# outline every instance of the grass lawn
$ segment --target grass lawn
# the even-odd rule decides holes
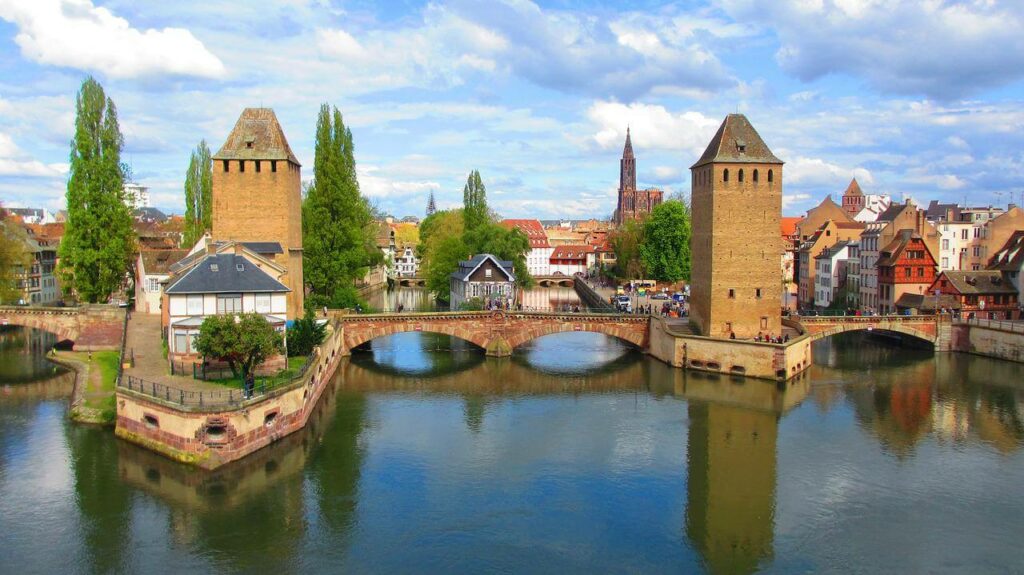
[[[92,354],[92,368],[98,367],[98,374],[92,375],[86,390],[84,403],[86,407],[100,410],[107,417],[112,421],[115,416],[115,389],[119,358],[119,351],[99,351]],[[87,359],[88,355],[83,353]]]
[[[297,375],[307,360],[305,356],[287,357],[287,367],[276,374],[272,376],[256,376],[257,384],[264,381],[268,385],[278,385],[287,382]],[[241,378],[229,377],[221,379],[211,379],[206,381],[234,388],[243,389],[243,383]]]

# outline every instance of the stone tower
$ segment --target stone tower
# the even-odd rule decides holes
[[[700,159],[691,168],[692,193],[691,280],[690,319],[702,335],[727,339],[732,332],[738,339],[751,338],[760,333],[780,335],[781,331],[782,248],[780,230],[783,162],[774,155],[744,115],[731,113],[725,119]]]
[[[852,218],[858,215],[865,206],[865,197],[856,179],[854,177],[842,196],[842,207],[848,214]]]
[[[213,157],[213,179],[212,186],[213,214],[212,239],[245,242],[277,242],[282,250],[274,256],[275,262],[287,268],[284,282],[290,289],[288,304],[288,320],[302,315],[304,299],[302,231],[301,224],[301,166],[291,150],[272,108],[245,108],[223,146]]]
[[[627,126],[627,133],[622,157],[620,161],[620,181],[618,192],[617,208],[613,217],[614,223],[621,225],[625,221],[644,217],[663,201],[663,191],[655,188],[650,188],[643,190],[637,190],[636,177],[636,162],[631,142],[630,129]]]

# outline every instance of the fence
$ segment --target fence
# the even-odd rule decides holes
[[[214,367],[210,366],[205,363],[198,363],[187,361],[170,361],[171,374],[185,376],[204,381],[219,380],[236,379],[236,376],[229,367]]]
[[[146,380],[130,375],[124,376],[118,383],[118,387],[139,393],[168,402],[187,407],[227,408],[239,406],[243,403],[266,395],[276,390],[292,386],[303,379],[316,360],[317,353],[313,352],[306,360],[298,373],[287,379],[263,378],[256,378],[251,390],[234,388],[191,390]],[[232,373],[228,370],[228,377]]]
[[[1017,333],[1024,333],[1024,321],[996,320],[977,318],[966,318],[958,321],[958,323],[1002,330]]]

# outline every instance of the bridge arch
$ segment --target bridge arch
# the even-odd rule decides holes
[[[529,342],[545,336],[554,334],[579,332],[603,334],[623,341],[641,349],[646,345],[646,324],[641,325],[639,330],[629,324],[617,324],[601,322],[591,322],[583,321],[579,323],[559,321],[555,322],[538,323],[525,329],[519,330],[507,338],[509,345],[513,350]]]
[[[87,305],[82,307],[52,308],[12,306],[0,306],[0,325],[10,325],[37,329],[54,334],[61,345],[71,344],[76,347],[94,349],[116,349],[120,347],[125,310],[106,305]]]
[[[482,349],[486,349],[488,341],[477,334],[467,332],[463,327],[438,323],[410,324],[406,322],[388,322],[381,326],[370,329],[347,328],[343,338],[345,348],[351,350],[382,337],[403,333],[428,333],[451,336],[468,342]]]
[[[937,343],[937,322],[935,318],[927,317],[882,317],[871,317],[801,318],[800,325],[804,331],[809,334],[812,340],[822,339],[843,333],[858,332],[889,332],[910,337],[933,346]]]

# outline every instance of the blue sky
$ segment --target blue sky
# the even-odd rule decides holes
[[[784,213],[796,216],[830,193],[837,197],[855,175],[867,193],[982,204],[1020,203],[1024,177],[1024,6],[1013,0],[718,0],[672,3],[499,0],[378,3],[304,0],[167,2],[120,0],[0,0],[0,203],[62,208],[76,89],[87,74],[94,74],[117,104],[126,141],[125,156],[139,182],[151,188],[156,206],[180,213],[183,203],[182,182],[190,151],[203,137],[217,150],[244,106],[274,107],[307,178],[311,176],[315,119],[321,102],[337,105],[353,132],[362,191],[390,214],[422,216],[431,190],[442,208],[458,205],[468,171],[481,170],[492,206],[505,217],[606,217],[614,210],[619,158],[627,125],[631,126],[640,184],[688,191],[689,169],[728,112],[745,112],[785,166]]]

